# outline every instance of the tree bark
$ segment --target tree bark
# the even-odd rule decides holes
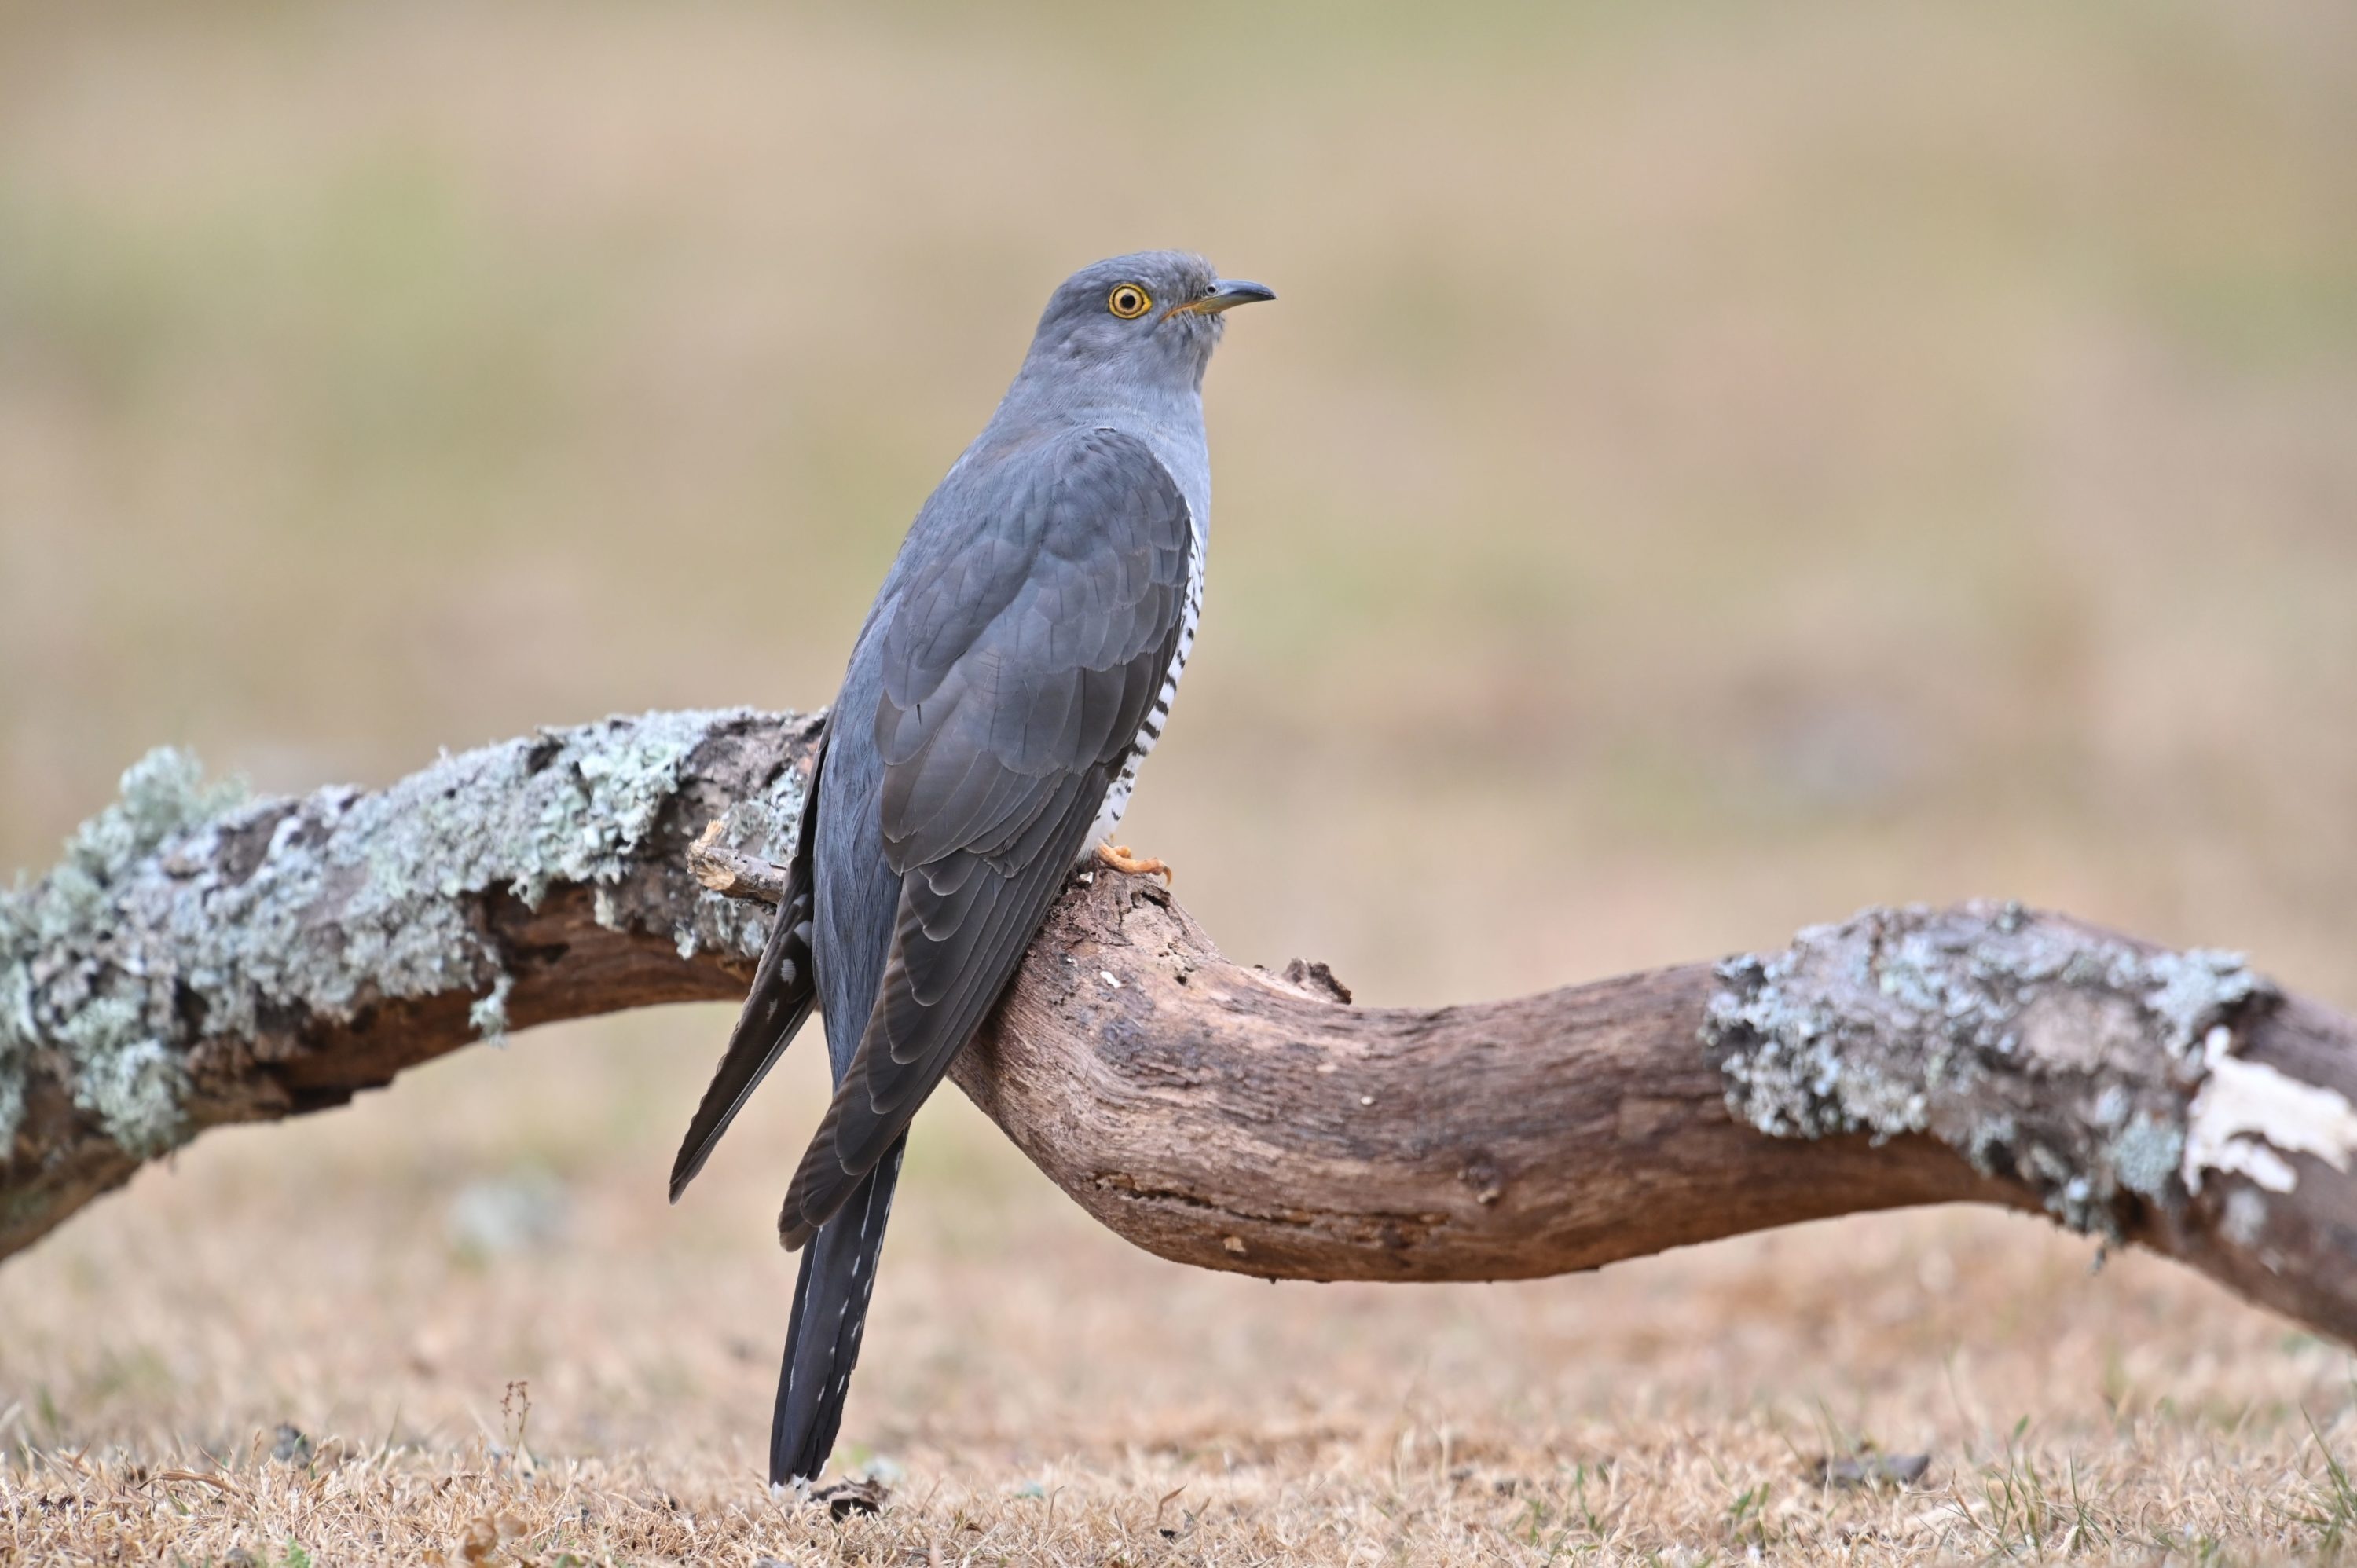
[[[2320,1331],[2357,1343],[2357,1024],[2271,985],[2232,954],[2172,952],[2014,905],[1874,910],[1800,934],[1786,950],[1598,982],[1516,1000],[1432,1009],[1358,1007],[1321,964],[1274,974],[1229,963],[1158,884],[1100,870],[1077,875],[953,1079],[1055,1182],[1114,1232],[1167,1259],[1270,1277],[1439,1281],[1542,1276],[1811,1218],[1941,1201],[1991,1202],[2169,1255]],[[742,711],[608,720],[452,757],[383,790],[246,801],[207,789],[185,759],[160,753],[126,775],[124,799],[80,832],[58,870],[0,898],[0,1257],[23,1248],[150,1159],[212,1125],[321,1110],[458,1046],[535,1023],[655,1003],[737,996],[758,954],[819,721]]]

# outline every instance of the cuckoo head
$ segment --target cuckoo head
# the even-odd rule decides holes
[[[1155,251],[1111,258],[1080,270],[1057,288],[1040,319],[1028,359],[1032,364],[1065,371],[1111,373],[1146,385],[1199,386],[1204,368],[1221,336],[1225,312],[1238,305],[1275,299],[1274,291],[1258,283],[1223,278],[1201,257],[1183,252]]]

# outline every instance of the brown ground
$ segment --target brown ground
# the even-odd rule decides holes
[[[1371,1001],[1464,998],[1750,946],[1872,900],[2017,895],[2174,941],[2244,946],[2285,983],[2357,1007],[2357,32],[2341,0],[2231,6],[1455,7],[931,10],[502,6],[0,8],[0,865],[36,865],[145,745],[178,739],[270,788],[390,777],[446,746],[624,707],[822,701],[904,520],[1003,383],[1045,286],[1069,264],[1135,243],[1192,242],[1286,296],[1237,322],[1210,389],[1222,503],[1204,641],[1129,826],[1234,955],[1326,958]],[[2331,1557],[2357,1529],[2352,1359],[2147,1259],[2111,1260],[2030,1222],[1943,1211],[1820,1226],[1540,1284],[1423,1290],[1266,1285],[1172,1269],[1094,1231],[958,1101],[920,1126],[840,1459],[895,1477],[885,1513],[839,1525],[771,1503],[757,1472],[790,1273],[770,1220],[817,1092],[808,1052],[675,1211],[661,1178],[726,1018],[681,1009],[473,1051],[308,1124],[211,1135],[0,1272],[0,1561],[463,1561],[472,1527],[501,1561],[1467,1562]],[[1912,1490],[1826,1489],[1812,1465],[1864,1445],[1932,1457]]]

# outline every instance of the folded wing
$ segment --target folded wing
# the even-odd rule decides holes
[[[894,1144],[1005,987],[1084,843],[1107,788],[1136,738],[1178,644],[1194,536],[1184,494],[1142,441],[1114,431],[1084,429],[999,461],[991,484],[962,503],[979,509],[940,556],[912,575],[882,645],[884,692],[873,722],[885,769],[879,804],[888,859],[903,878],[886,969],[854,1058],[791,1187],[779,1224],[786,1246],[801,1246]]]

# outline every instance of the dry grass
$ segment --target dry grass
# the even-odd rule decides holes
[[[1324,958],[1372,1001],[1447,1000],[1755,945],[1872,900],[2013,894],[2178,941],[2242,945],[2288,983],[2357,1006],[2357,37],[2340,0],[2222,6],[1454,7],[1197,5],[1135,35],[1101,11],[424,6],[0,8],[0,864],[36,864],[145,746],[178,739],[274,788],[389,776],[448,746],[619,707],[818,701],[909,512],[1002,383],[1047,281],[1074,261],[1138,243],[1190,242],[1286,295],[1233,332],[1211,391],[1222,502],[1203,645],[1132,823],[1233,953]],[[1940,1212],[1820,1226],[1546,1283],[1460,1290],[1275,1287],[1167,1268],[1094,1232],[957,1103],[920,1128],[842,1459],[896,1467],[892,1507],[840,1525],[772,1503],[756,1474],[788,1283],[769,1215],[817,1089],[803,1060],[675,1212],[660,1175],[726,1019],[686,1011],[548,1034],[300,1126],[212,1135],[0,1273],[0,1559],[459,1561],[478,1520],[504,1560],[1211,1562],[2330,1558],[2357,1525],[2350,1358],[2143,1258],[2086,1276],[2086,1249],[2023,1221]],[[1913,1491],[1824,1490],[1812,1463],[1861,1445],[1933,1457]]]
[[[1161,1265],[1096,1232],[960,1103],[930,1110],[840,1463],[889,1476],[895,1498],[880,1518],[840,1523],[768,1497],[759,1455],[789,1262],[759,1240],[793,1107],[776,1103],[676,1213],[655,1198],[669,1127],[651,1092],[665,1042],[699,1056],[716,1019],[691,1014],[549,1035],[480,1062],[457,1058],[334,1120],[223,1135],[0,1275],[4,1527],[24,1561],[247,1551],[274,1563],[296,1545],[319,1562],[460,1558],[474,1521],[513,1516],[520,1560],[944,1562],[1726,1561],[1753,1545],[1799,1560],[2072,1555],[2093,1562],[2325,1555],[2357,1521],[2326,1457],[2357,1458],[2349,1359],[2153,1260],[2118,1257],[2091,1280],[2087,1248],[2021,1220],[1946,1212],[1812,1227],[1566,1281],[1475,1289],[1274,1286]],[[1863,1449],[1932,1455],[1915,1489],[1827,1490],[1813,1464]],[[501,1240],[476,1221],[489,1193],[540,1217]]]
[[[2218,1561],[2221,1541],[2277,1562],[2341,1539],[2352,1527],[2347,1489],[2327,1498],[2296,1474],[2279,1470],[2271,1487],[2168,1484],[2129,1491],[2055,1456],[2011,1447],[1943,1487],[1831,1494],[1792,1477],[1786,1446],[1771,1434],[1734,1434],[1706,1452],[1638,1446],[1565,1467],[1556,1451],[1479,1450],[1489,1463],[1456,1463],[1448,1434],[1408,1430],[1391,1454],[1294,1457],[1293,1474],[1267,1463],[1218,1472],[1152,1459],[1049,1466],[1019,1488],[937,1485],[877,1516],[832,1517],[822,1504],[679,1481],[647,1465],[595,1459],[546,1464],[481,1443],[430,1462],[339,1447],[293,1464],[256,1455],[248,1468],[162,1469],[62,1457],[10,1499],[40,1523],[18,1535],[29,1560],[214,1561],[278,1564],[386,1560],[455,1563],[668,1562],[1142,1563],[1386,1561],[1444,1563],[1728,1560],[1772,1552],[1805,1562],[2066,1556],[2082,1562]],[[2198,1473],[2202,1455],[2166,1450],[2145,1460]]]

